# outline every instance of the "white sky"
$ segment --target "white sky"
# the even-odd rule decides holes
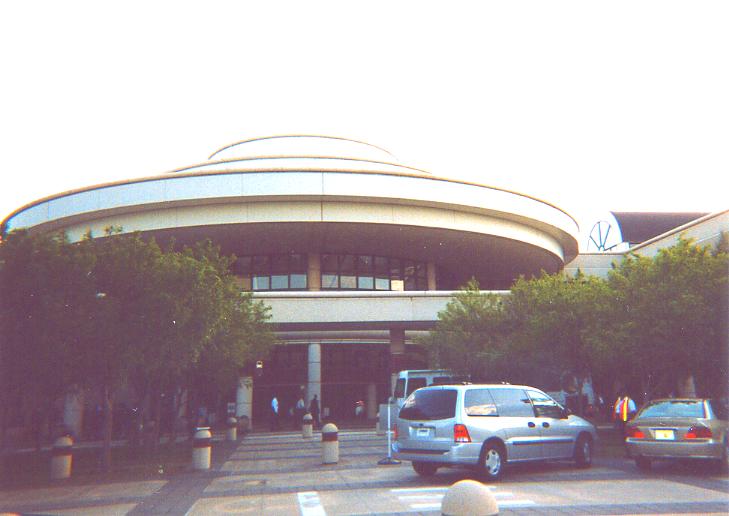
[[[729,208],[729,2],[615,1],[516,2],[343,2],[77,2],[8,1],[0,4],[0,220],[23,204],[54,193],[113,180],[151,175],[204,161],[211,152],[228,143],[257,136],[298,133],[334,135],[360,139],[390,150],[401,162],[441,175],[512,189],[548,200],[580,217],[591,211],[717,211]]]

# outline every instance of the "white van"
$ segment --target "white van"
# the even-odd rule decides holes
[[[401,408],[405,400],[411,393],[420,388],[434,385],[438,385],[458,383],[469,380],[464,375],[458,375],[449,370],[443,369],[437,370],[405,370],[398,373],[394,389],[394,397],[397,408]]]

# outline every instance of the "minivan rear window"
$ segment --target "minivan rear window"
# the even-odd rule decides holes
[[[457,396],[457,391],[452,389],[435,389],[431,390],[419,390],[412,394],[405,402],[399,414],[400,419],[413,420],[432,420],[449,419],[455,417],[455,412]]]

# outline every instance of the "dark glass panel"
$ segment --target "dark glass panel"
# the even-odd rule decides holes
[[[360,274],[365,273],[371,273],[373,269],[373,260],[372,256],[364,255],[358,255],[357,258],[357,270]]]
[[[343,273],[355,273],[355,255],[342,255],[340,258],[339,271]]]
[[[385,257],[374,257],[375,273],[379,276],[387,276],[389,272],[388,265],[388,259]]]
[[[267,273],[270,271],[269,266],[269,257],[260,255],[252,257],[252,268],[253,272],[260,273]]]
[[[322,272],[338,272],[338,255],[330,254],[323,254],[321,260],[321,266]]]
[[[399,259],[390,259],[390,279],[402,279],[401,262]]]
[[[288,255],[275,255],[271,257],[271,269],[273,273],[289,273],[289,259]]]
[[[308,267],[308,258],[306,254],[291,254],[290,257],[290,265],[289,271],[299,273],[307,271]]]

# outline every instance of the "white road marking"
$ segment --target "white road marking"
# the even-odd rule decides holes
[[[302,516],[326,516],[326,512],[322,506],[317,492],[312,491],[310,492],[301,492],[297,493],[300,512]]]
[[[442,505],[442,500],[449,487],[425,487],[423,488],[405,488],[391,489],[390,492],[396,495],[400,502],[407,504],[411,511],[428,510],[439,510]],[[529,500],[521,500],[507,499],[513,497],[514,493],[510,491],[498,491],[495,486],[486,485],[487,488],[492,491],[497,503],[500,508],[535,506],[536,502]]]

